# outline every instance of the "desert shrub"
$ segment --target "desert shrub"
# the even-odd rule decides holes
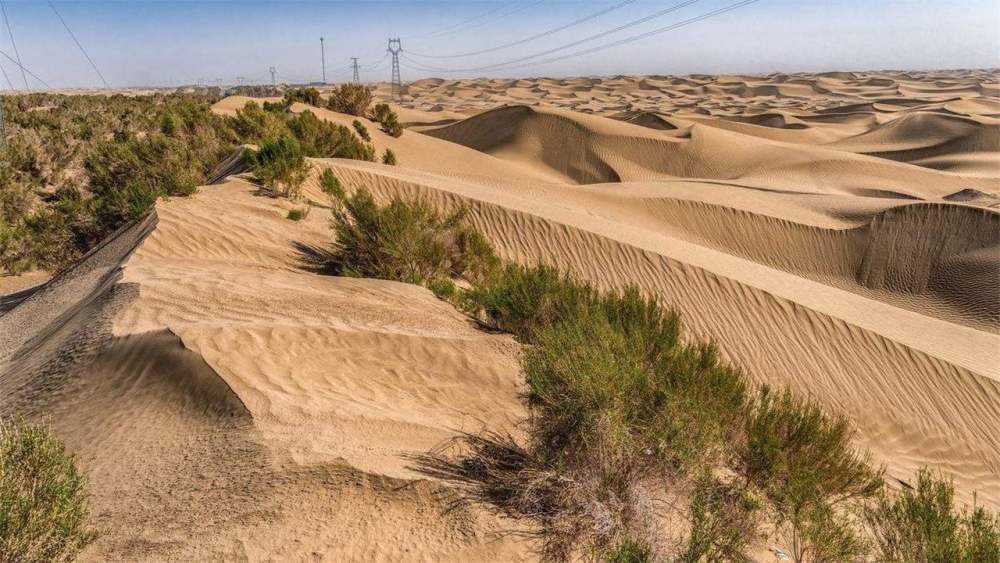
[[[882,488],[882,472],[872,468],[866,456],[855,450],[851,444],[853,434],[845,417],[830,417],[814,404],[797,398],[788,390],[777,394],[765,385],[750,407],[745,420],[746,440],[738,454],[743,475],[762,490],[775,507],[780,525],[788,529],[794,560],[841,560],[857,557],[863,549],[863,542],[851,525],[848,512],[854,503],[873,497]]]
[[[319,107],[322,105],[322,100],[319,92],[315,87],[290,89],[285,92],[284,99],[286,106],[296,102],[300,102]]]
[[[359,160],[373,160],[373,149],[359,140],[350,129],[318,118],[308,110],[288,120],[287,125],[291,132],[301,144],[303,154],[306,156],[324,158],[345,158]]]
[[[457,294],[457,287],[452,279],[446,278],[436,278],[429,281],[427,284],[428,289],[431,290],[434,295],[443,300],[451,300]]]
[[[510,264],[499,269],[484,282],[472,288],[464,294],[463,301],[465,309],[496,329],[514,334],[521,342],[534,343],[534,330],[550,325],[582,310],[596,300],[595,290],[586,284],[576,282],[554,268],[540,264],[533,267]]]
[[[364,116],[373,98],[372,90],[369,87],[357,84],[349,83],[345,83],[333,89],[328,98],[328,108],[333,111],[358,116]]]
[[[394,137],[398,137],[402,135],[403,131],[402,125],[399,123],[397,114],[392,110],[388,104],[382,103],[374,105],[372,119],[380,124],[382,131]]]
[[[139,183],[154,193],[165,195],[191,195],[205,175],[201,162],[185,142],[154,133],[141,139],[133,138],[123,142],[111,141],[98,144],[93,152],[86,158],[84,165],[89,177],[91,190],[99,196],[123,190],[132,184]]]
[[[371,138],[370,134],[364,124],[356,119],[352,121],[352,126],[355,131],[361,139],[365,142],[371,142]]]
[[[289,210],[287,214],[286,218],[293,221],[299,221],[305,217],[305,214],[303,210],[295,208]]]
[[[395,153],[391,149],[387,148],[384,153],[382,157],[382,163],[389,165],[397,165],[397,159]]]
[[[174,136],[176,133],[177,127],[175,118],[169,111],[162,114],[160,121],[160,132],[167,136]]]
[[[626,540],[605,557],[606,563],[649,563],[652,559],[649,547],[639,542],[632,540]]]
[[[344,199],[346,196],[345,192],[339,180],[330,168],[325,168],[324,169],[320,176],[320,186],[322,191],[327,194],[340,200]]]
[[[80,550],[92,541],[96,535],[85,525],[88,514],[86,503],[85,479],[78,471],[72,458],[60,443],[43,427],[12,421],[0,421],[0,562],[40,562],[72,560]]]
[[[298,196],[308,172],[308,164],[305,160],[301,146],[296,139],[289,137],[281,137],[276,140],[264,142],[256,152],[248,150],[244,150],[244,158],[256,178],[277,195],[293,198]]]
[[[757,528],[761,519],[759,503],[739,487],[725,483],[713,476],[707,469],[697,481],[690,499],[689,515],[691,527],[684,552],[678,559],[685,562],[716,561],[748,561],[747,550],[759,534]]]
[[[874,542],[874,552],[879,561],[898,563],[915,561],[932,563],[957,562],[966,563],[992,561],[1000,561],[1000,516],[990,514],[981,507],[957,511],[954,500],[954,488],[951,482],[933,474],[929,469],[918,471],[915,487],[903,489],[897,494],[885,490],[865,512],[865,520]]]
[[[432,279],[471,276],[476,273],[469,271],[470,265],[479,263],[462,255],[466,250],[459,241],[466,229],[463,210],[442,216],[422,200],[405,201],[396,197],[384,206],[379,206],[367,190],[359,189],[352,195],[343,199],[333,213],[336,236],[333,269],[343,275],[389,279],[423,284]]]
[[[28,270],[35,265],[35,246],[29,231],[22,221],[10,222],[0,221],[0,267],[9,274],[16,275]]]
[[[235,127],[240,121],[213,114],[210,109],[214,94],[179,94],[140,96],[70,96],[42,93],[4,97],[5,119],[11,139],[0,152],[0,216],[6,213],[3,229],[8,258],[17,253],[18,269],[41,267],[54,270],[64,267],[125,222],[135,218],[137,209],[154,200],[148,195],[183,195],[192,192],[216,163],[234,150],[240,139]]]
[[[243,109],[237,110],[236,115],[231,122],[233,128],[240,139],[249,143],[259,143],[265,140],[278,138],[290,133],[281,113],[266,110],[254,102],[248,102]]]

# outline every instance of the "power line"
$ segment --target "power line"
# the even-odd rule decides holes
[[[564,45],[529,55],[498,63],[476,67],[456,69],[449,69],[428,67],[428,70],[433,70],[439,72],[473,72],[498,68],[541,57],[577,46],[621,31],[663,16],[693,4],[701,0],[685,0],[679,3],[644,17],[631,21],[609,30],[604,31]]]
[[[407,51],[407,54],[423,58],[433,58],[442,59],[466,57],[493,52],[527,43],[568,29],[589,21],[635,2],[637,0],[625,0],[625,1],[594,13],[588,15],[563,25],[525,38],[482,50],[450,55],[435,55],[418,53],[411,51]]]
[[[25,67],[18,61],[11,57],[4,51],[0,50],[0,55],[1,55],[16,65],[21,69],[22,73],[25,73],[33,78],[43,85],[45,88],[50,89],[51,87],[49,84],[40,78],[35,74]],[[26,85],[27,88],[27,82]]]
[[[479,22],[469,26],[465,26],[450,33],[451,34],[460,33],[464,33],[470,30],[478,28],[484,25],[489,24],[526,10],[538,5],[546,0],[536,0],[523,6],[516,7],[514,9],[496,16],[496,17]]]
[[[69,35],[95,71],[97,73],[105,87],[108,89],[109,85],[104,76],[77,38],[68,25],[51,0],[49,0],[48,4],[52,10],[57,16]]]
[[[431,32],[408,37],[408,40],[424,37],[430,37],[454,32],[452,30],[462,26],[493,14],[507,7],[516,3],[516,0],[514,1],[506,2],[502,4],[497,8],[492,9],[480,14],[441,29]]]
[[[503,70],[511,69],[550,63],[586,55],[633,42],[670,31],[732,11],[755,3],[760,0],[744,0],[739,2],[666,26],[609,43],[546,59],[520,64],[494,65],[485,68],[492,68],[498,66],[504,66]],[[409,63],[419,66],[420,70],[434,72],[468,72],[465,70],[448,70],[431,68],[411,59],[406,59]]]
[[[0,65],[0,73],[2,73],[5,80],[10,90],[13,91],[15,90],[11,81],[5,69],[1,63]]]
[[[28,83],[25,74],[25,69],[21,63],[21,58],[18,51],[7,12],[5,2],[0,0],[0,9],[2,12],[5,24],[7,28],[17,61],[16,62],[21,69],[22,77],[25,86],[25,90],[29,89]]]

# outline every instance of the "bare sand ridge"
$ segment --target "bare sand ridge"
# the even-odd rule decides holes
[[[412,83],[399,113],[411,130],[394,139],[367,122],[378,152],[392,148],[400,166],[333,159],[316,160],[304,193],[311,211],[300,223],[283,218],[293,204],[261,195],[241,177],[201,188],[199,195],[158,203],[155,215],[123,232],[0,318],[0,412],[46,419],[79,457],[92,483],[94,512],[105,533],[84,555],[89,560],[265,559],[369,561],[507,561],[532,559],[530,543],[501,533],[518,525],[467,506],[450,511],[448,486],[413,472],[408,456],[428,451],[459,430],[512,428],[524,416],[517,344],[508,336],[482,333],[449,306],[415,285],[322,276],[311,260],[329,244],[328,199],[317,187],[318,170],[331,167],[348,189],[365,186],[381,198],[416,194],[443,208],[463,205],[504,257],[524,262],[544,260],[608,288],[637,284],[680,310],[691,334],[709,338],[758,381],[787,385],[850,417],[864,445],[894,478],[906,479],[926,464],[953,475],[962,500],[1000,506],[1000,101],[993,73],[957,72],[448,81],[436,79]],[[292,107],[347,126],[355,118],[298,104]],[[215,111],[233,112],[248,100],[229,97]]]

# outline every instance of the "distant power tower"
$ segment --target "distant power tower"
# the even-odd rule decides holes
[[[359,72],[358,57],[352,57],[353,79],[354,84],[360,84]]]
[[[324,37],[322,36],[320,37],[321,49],[321,53],[322,75],[322,83],[326,85],[325,62],[325,50]]]
[[[391,85],[393,98],[397,100],[401,98],[402,92],[402,86],[399,67],[399,53],[402,52],[401,43],[399,38],[391,39],[388,39],[388,51],[392,56],[392,80]]]
[[[269,69],[270,75],[271,73],[271,78],[272,86],[276,86],[276,67],[272,66]]]

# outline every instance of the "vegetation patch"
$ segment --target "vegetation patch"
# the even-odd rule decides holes
[[[465,222],[465,212],[461,210],[450,214],[440,214],[423,200],[405,201],[397,197],[384,206],[379,206],[366,189],[359,189],[349,196],[341,196],[333,213],[333,220],[336,236],[331,268],[342,275],[396,280],[419,284],[442,278],[476,278],[482,274],[478,270],[494,262],[496,258],[482,236]]]
[[[357,84],[349,83],[344,83],[333,89],[329,96],[327,108],[337,112],[358,116],[365,116],[373,99],[373,93],[369,87]]]
[[[0,421],[0,562],[38,561],[70,561],[97,536],[86,524],[88,514],[84,478],[78,471],[72,458],[60,443],[43,427],[16,421]]]
[[[374,106],[372,113],[372,119],[380,124],[382,131],[394,137],[398,137],[402,135],[403,131],[403,126],[399,123],[397,114],[392,110],[388,104],[380,103]]]
[[[276,140],[263,142],[258,151],[244,150],[243,156],[244,160],[252,171],[256,179],[271,190],[276,195],[287,197],[294,199],[298,197],[309,170],[309,166],[305,160],[301,145],[295,138],[287,137],[281,137]]]

